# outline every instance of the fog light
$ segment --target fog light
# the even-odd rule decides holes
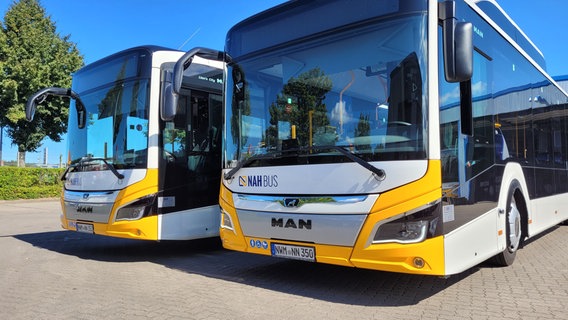
[[[421,269],[425,266],[425,262],[422,258],[418,257],[415,257],[413,260],[413,264],[415,268]]]

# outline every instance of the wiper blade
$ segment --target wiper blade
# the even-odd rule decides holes
[[[269,159],[275,159],[290,155],[298,155],[301,153],[306,152],[332,150],[337,151],[352,161],[371,171],[376,178],[381,181],[385,179],[386,175],[384,170],[375,167],[363,159],[350,152],[343,147],[332,145],[328,145],[326,146],[317,146],[298,148],[293,148],[268,154],[262,154],[256,155],[241,161],[237,165],[224,175],[224,180],[230,180],[239,170],[253,162],[258,160]]]
[[[100,161],[104,162],[113,174],[119,179],[123,179],[124,177],[124,175],[118,172],[114,166],[114,165],[108,162],[103,158],[97,158],[85,157],[87,158],[82,158],[81,163],[84,161]]]
[[[87,163],[93,161],[101,161],[106,164],[107,168],[119,179],[123,179],[124,175],[118,172],[114,166],[103,158],[83,157],[81,159],[78,163],[69,166],[64,172],[61,177],[61,181],[65,181],[67,173],[72,169],[77,168],[75,167],[84,166],[86,162]]]
[[[71,170],[69,169],[72,169],[78,166],[78,164],[72,164],[74,165],[69,165],[63,173],[60,178],[61,181],[63,181],[67,180],[66,175],[67,177],[67,173]]]
[[[262,154],[254,155],[246,159],[242,160],[237,163],[237,165],[224,175],[224,180],[228,180],[232,179],[236,172],[237,172],[244,167],[253,162],[258,160],[267,159],[276,159],[283,153],[280,151],[276,152],[267,154]]]
[[[360,165],[366,169],[372,172],[375,177],[379,180],[384,180],[386,176],[385,170],[377,168],[366,161],[347,150],[344,147],[332,145],[327,146],[315,146],[306,149],[309,149],[318,151],[327,150],[333,150],[337,151],[352,161]]]

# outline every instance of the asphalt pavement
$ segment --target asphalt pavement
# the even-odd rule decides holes
[[[558,226],[530,241],[518,252],[516,262],[511,267],[499,268],[483,263],[461,274],[445,278],[399,274],[280,259],[228,251],[221,247],[219,239],[173,242],[148,242],[82,234],[61,229],[59,224],[60,206],[57,199],[27,201],[0,201],[0,319],[310,319],[555,319],[568,319],[568,226]]]

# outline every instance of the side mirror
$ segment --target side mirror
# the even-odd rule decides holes
[[[179,94],[173,93],[173,87],[171,83],[165,83],[163,90],[162,102],[161,115],[162,120],[167,121],[172,121],[176,115],[176,111],[178,103],[179,98]]]
[[[471,23],[467,22],[457,22],[455,14],[455,1],[445,1],[439,3],[438,12],[442,27],[444,66],[445,78],[447,82],[460,82],[460,103],[461,125],[461,132],[466,135],[473,135],[473,122],[471,80],[473,73],[473,27]]]
[[[238,101],[242,101],[245,99],[246,85],[243,72],[240,67],[236,66],[232,69],[232,74],[234,86],[236,86],[232,89],[234,90],[233,95],[237,100]]]
[[[470,80],[473,74],[473,28],[471,22],[460,22],[456,24],[454,31],[454,49],[453,74],[452,81],[461,82]]]
[[[443,41],[444,68],[446,81],[451,82],[461,82],[470,80],[473,73],[473,25],[469,22],[457,22],[455,15],[455,5],[454,1],[447,1],[439,3],[439,16],[442,23]]]

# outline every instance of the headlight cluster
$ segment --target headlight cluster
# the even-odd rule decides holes
[[[150,214],[155,203],[156,195],[149,195],[138,200],[123,207],[119,209],[116,215],[116,221],[127,220],[137,220],[141,218]]]
[[[392,220],[383,223],[379,225],[373,239],[372,243],[387,243],[391,242],[407,244],[410,243],[417,243],[436,236],[442,234],[441,202],[430,204],[423,208],[406,213],[404,215],[396,217]]]
[[[221,210],[221,228],[228,229],[234,231],[233,223],[230,216],[224,209],[220,208]]]

